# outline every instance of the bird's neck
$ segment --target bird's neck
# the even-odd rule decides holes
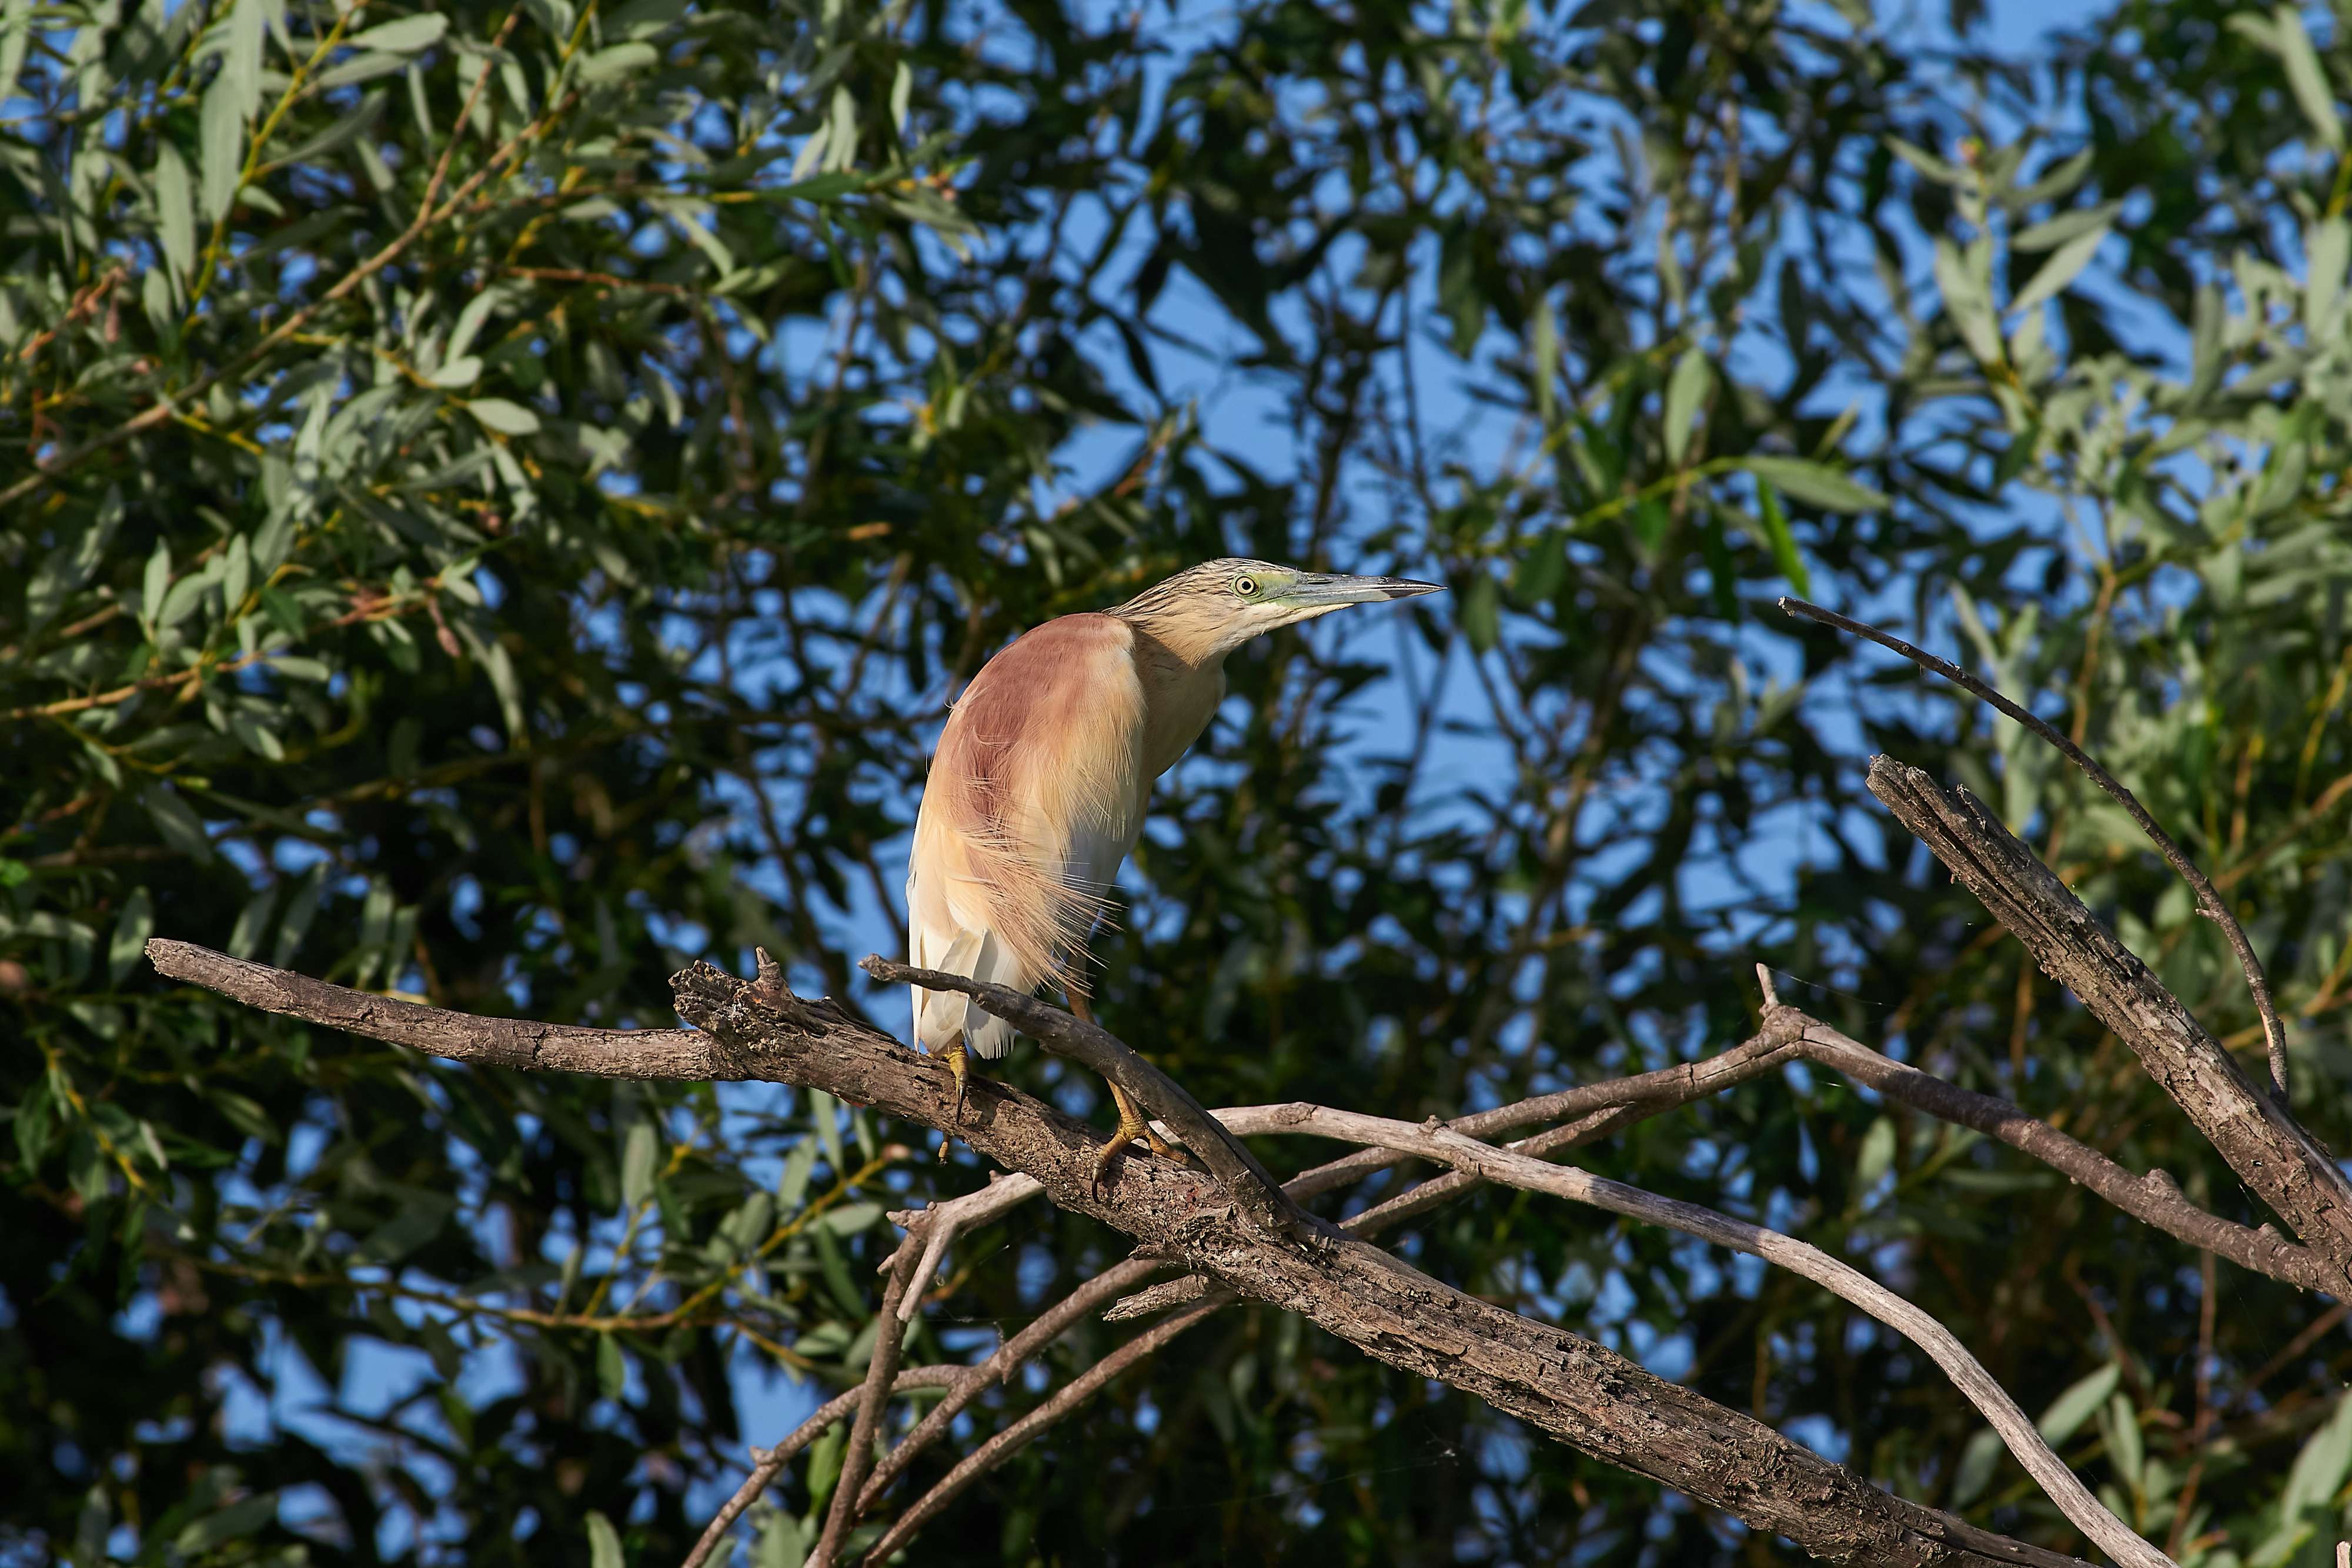
[[[1135,632],[1139,651],[1180,664],[1206,677],[1220,674],[1225,656],[1252,632],[1235,633],[1237,629],[1224,619],[1192,613],[1181,607],[1120,615]]]

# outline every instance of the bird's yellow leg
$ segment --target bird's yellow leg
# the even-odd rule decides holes
[[[1103,1178],[1118,1157],[1140,1136],[1153,1153],[1165,1157],[1181,1158],[1181,1155],[1154,1131],[1141,1107],[1116,1082],[1105,1080],[1118,1111],[1118,1124],[1116,1135],[1097,1151],[1093,1169],[1092,1186],[1098,1197]],[[1083,992],[1066,988],[1066,999],[1073,1015],[1092,1025],[1095,1021],[1089,1000]]]
[[[949,1065],[956,1084],[956,1095],[951,1113],[950,1123],[960,1125],[963,1118],[970,1074],[968,1047],[964,1037],[960,1033],[940,1051]],[[954,1136],[948,1129],[942,1129],[937,1157],[943,1163],[948,1159]]]
[[[1099,1197],[1102,1181],[1115,1162],[1125,1154],[1138,1137],[1146,1138],[1155,1153],[1166,1155],[1173,1152],[1150,1131],[1150,1123],[1141,1107],[1118,1083],[1106,1081],[1118,1111],[1118,1125],[1115,1135],[1097,1151],[1091,1179],[1092,1191]]]

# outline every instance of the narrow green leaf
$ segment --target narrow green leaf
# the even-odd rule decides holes
[[[1759,475],[1757,478],[1760,522],[1764,539],[1782,577],[1788,580],[1801,597],[1811,598],[1809,570],[1772,485]]]
[[[2352,1396],[2339,1396],[2331,1417],[2305,1442],[2292,1465],[2281,1500],[2282,1513],[2291,1517],[2309,1508],[2326,1506],[2352,1474]]]
[[[397,18],[362,30],[346,41],[356,51],[385,51],[412,55],[434,45],[447,32],[448,17],[438,12],[426,12]]]
[[[1889,503],[1884,495],[1858,483],[1841,471],[1809,460],[1771,456],[1749,456],[1740,460],[1740,466],[1799,500],[1833,511],[1864,512],[1885,507]]]
[[[1710,593],[1717,616],[1730,623],[1740,620],[1741,606],[1738,596],[1738,571],[1726,538],[1721,515],[1716,508],[1702,505],[1703,515],[1697,530],[1701,553],[1708,572]]]
[[[1894,1122],[1885,1116],[1880,1116],[1874,1121],[1864,1136],[1857,1159],[1854,1176],[1854,1186],[1858,1191],[1868,1189],[1891,1170],[1896,1151],[1896,1131]]]
[[[2344,131],[2326,74],[2294,5],[2281,4],[2274,9],[2275,42],[2293,93],[2318,139],[2331,149],[2341,150],[2345,144]]]
[[[593,85],[614,81],[659,61],[661,56],[650,44],[632,41],[616,44],[591,55],[580,63],[577,72],[581,80]]]
[[[2340,215],[2326,219],[2310,231],[2306,238],[2307,279],[2303,315],[2306,330],[2315,340],[2332,331],[2342,298],[2347,262],[2352,262],[2352,225]]]
[[[541,428],[537,414],[528,408],[505,399],[493,397],[471,400],[466,406],[477,420],[488,429],[509,435],[526,435],[537,433]]]
[[[2036,1425],[2045,1441],[2058,1445],[2070,1437],[2089,1419],[2116,1386],[2121,1373],[2120,1364],[2111,1362],[2067,1388],[2049,1406]]]
[[[608,1518],[601,1511],[590,1510],[585,1518],[591,1551],[591,1568],[626,1568],[619,1535]]]
[[[186,167],[177,149],[167,140],[161,144],[154,176],[160,241],[172,274],[184,282],[192,275],[196,255],[194,200]]]
[[[639,1120],[631,1125],[625,1139],[621,1177],[623,1204],[628,1210],[635,1211],[651,1199],[655,1185],[658,1151],[656,1132],[650,1121]]]
[[[838,1126],[838,1103],[833,1095],[824,1091],[813,1089],[808,1093],[809,1113],[822,1150],[831,1168],[834,1180],[837,1182],[845,1178],[848,1174]]]
[[[2062,292],[2085,267],[2111,232],[2102,227],[2079,235],[2061,247],[2038,269],[2034,277],[2010,304],[2011,315],[2032,310]]]
[[[148,785],[140,796],[159,834],[171,848],[189,856],[202,865],[210,865],[214,855],[211,841],[196,813],[179,795],[160,782]]]
[[[1499,640],[1499,592],[1497,583],[1490,574],[1482,571],[1474,574],[1465,585],[1460,595],[1459,623],[1474,653],[1483,653],[1492,649]]]
[[[215,221],[229,212],[241,183],[244,152],[244,94],[226,70],[218,74],[204,96],[200,115],[201,213],[206,221]]]
[[[1556,320],[1548,296],[1538,297],[1533,322],[1533,355],[1535,363],[1537,407],[1544,428],[1549,433],[1556,419],[1557,389],[1560,362],[1560,348]]]
[[[18,1106],[15,1119],[14,1134],[20,1163],[19,1177],[28,1177],[37,1170],[47,1149],[57,1098],[46,1076],[36,1079],[32,1088]]]
[[[171,1543],[175,1553],[190,1557],[226,1542],[252,1536],[276,1521],[278,1511],[278,1493],[272,1491],[244,1498],[222,1510],[197,1520],[182,1529]]]
[[[135,888],[125,901],[109,943],[108,960],[111,980],[119,986],[143,956],[145,945],[153,929],[153,904],[145,885]]]
[[[903,137],[907,124],[913,84],[912,74],[906,61],[902,59],[896,66],[890,99],[890,110],[894,129]]]
[[[788,1214],[795,1213],[801,1207],[814,1167],[817,1152],[814,1138],[803,1138],[796,1141],[787,1157],[780,1178],[776,1200],[779,1212]]]
[[[33,16],[33,0],[7,0],[5,8],[0,8],[0,98],[13,97],[15,85],[19,75],[35,26]]]
[[[222,587],[225,613],[234,617],[240,611],[251,582],[252,573],[252,553],[248,538],[241,533],[233,539],[224,556]]]
[[[598,1335],[596,1360],[599,1385],[605,1397],[618,1402],[623,1396],[626,1386],[626,1371],[625,1359],[615,1336],[608,1332]]]
[[[1663,436],[1668,462],[1679,469],[1690,452],[1697,410],[1712,382],[1714,370],[1703,351],[1694,345],[1680,356],[1669,378],[1664,396]]]
[[[1989,280],[1982,264],[1983,254],[1973,245],[1965,252],[1948,240],[1937,240],[1935,248],[1933,270],[1947,311],[1970,352],[1982,363],[1999,363],[2002,342],[1990,298]]]
[[[2111,201],[2088,207],[2066,211],[2017,233],[2011,242],[2013,249],[2031,252],[2050,250],[2082,234],[2107,228],[2122,208],[2121,201]]]
[[[1884,139],[1889,150],[1921,173],[1938,183],[1948,185],[1958,184],[1964,176],[1960,168],[1899,137],[1889,136]]]
[[[218,81],[230,85],[240,120],[251,116],[258,107],[261,94],[265,26],[270,6],[265,0],[235,0]]]

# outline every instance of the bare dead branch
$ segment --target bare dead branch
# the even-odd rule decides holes
[[[2193,888],[2201,913],[2221,928],[2243,972],[2263,1029],[2275,1097],[2284,1103],[2287,1093],[2285,1036],[2263,966],[2241,924],[2203,873],[2125,786],[2061,731],[1965,670],[1864,622],[1794,598],[1783,597],[1778,602],[1782,611],[1871,640],[1971,693],[2061,752],[2129,814],[2171,867]]]
[[[2274,1098],[2259,1092],[2232,1057],[2053,873],[1966,789],[1946,791],[1924,772],[1882,757],[1873,759],[1866,780],[1871,790],[2025,946],[2043,973],[2067,988],[2128,1047],[2252,1191],[2285,1220],[2328,1270],[2338,1294],[2352,1275],[2352,1185],[2326,1150]]]
[[[1160,1159],[1129,1161],[1110,1193],[1093,1192],[1094,1129],[1024,1093],[995,1084],[957,1127],[977,1153],[1037,1179],[1059,1207],[1107,1221],[1151,1250],[1248,1297],[1294,1312],[1384,1364],[1454,1386],[1601,1461],[1649,1477],[1828,1560],[1918,1568],[1945,1563],[2066,1563],[2072,1562],[1893,1496],[1758,1421],[1663,1379],[1591,1342],[1457,1291],[1351,1237],[1305,1249],[1243,1221],[1236,1204],[1196,1171]],[[698,966],[674,979],[677,1010],[704,1032],[711,1078],[767,1080],[819,1089],[887,1114],[939,1126],[950,1118],[955,1089],[946,1065],[909,1051],[831,1006]],[[277,973],[181,945],[178,973],[251,994],[257,1004],[382,1038],[424,1037],[444,1056],[515,1065],[532,1054],[457,1014],[400,1006],[331,986],[320,995],[267,982]],[[588,1059],[607,1071],[630,1049],[627,1035],[593,1037]],[[658,1047],[652,1060],[675,1061],[678,1043]]]
[[[916,1276],[922,1287],[907,1291],[898,1310],[901,1321],[911,1321],[919,1311],[923,1295],[950,1245],[960,1235],[988,1223],[1044,1190],[1033,1177],[991,1171],[989,1186],[957,1198],[931,1204],[919,1211],[897,1211],[888,1216],[893,1222],[910,1231],[919,1221],[928,1228],[928,1238]],[[895,1263],[895,1254],[877,1271],[887,1271]]]
[[[252,1007],[447,1058],[528,1071],[565,1071],[600,1076],[650,1080],[725,1081],[743,1077],[714,1055],[709,1036],[686,1029],[628,1030],[553,1026],[526,1020],[478,1017],[357,991],[224,955],[191,943],[154,937],[145,950],[152,965],[166,977],[197,985]]]
[[[2045,1164],[2133,1218],[2254,1271],[2307,1290],[2339,1291],[2344,1283],[2315,1253],[2274,1233],[2232,1223],[2190,1204],[2161,1171],[2138,1176],[2010,1102],[1973,1092],[1893,1060],[1793,1009],[1782,1009],[1799,1030],[1799,1053],[1931,1116],[1980,1132]]]
[[[2032,1421],[1942,1322],[1871,1278],[1795,1238],[1697,1206],[1479,1142],[1433,1124],[1425,1126],[1304,1103],[1264,1108],[1293,1132],[1372,1144],[1439,1160],[1493,1182],[1572,1199],[1758,1257],[1812,1281],[1909,1338],[1942,1367],[2070,1521],[2117,1563],[2138,1568],[2177,1568],[2170,1558],[2132,1531],[2091,1493],[2042,1439]]]

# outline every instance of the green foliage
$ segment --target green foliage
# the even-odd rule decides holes
[[[2352,792],[2343,475],[2352,465],[2343,47],[2317,16],[2136,3],[2064,43],[2054,72],[1906,52],[1847,15],[1735,5],[1241,6],[1206,31],[1065,9],[530,1],[510,12],[191,0],[0,9],[0,1553],[10,1562],[534,1561],[677,1562],[778,1410],[854,1380],[872,1349],[886,1209],[981,1181],[865,1111],[809,1097],[454,1069],[164,986],[138,957],[151,933],[482,1013],[662,1025],[671,969],[767,946],[795,979],[898,1021],[850,966],[892,934],[902,840],[940,706],[1012,632],[1224,551],[1442,572],[1453,599],[1276,642],[1234,666],[1237,703],[1170,787],[1120,928],[1098,938],[1105,1019],[1213,1103],[1308,1097],[1416,1117],[1713,1051],[1749,1032],[1757,957],[1803,1006],[2253,1221],[2245,1198],[2130,1061],[1878,822],[1857,762],[1885,748],[1995,800],[2218,1030],[2259,1044],[2229,955],[2117,814],[2015,731],[1766,606],[1787,591],[1886,610],[2072,724],[2238,901],[2293,1019],[2297,1112],[2347,1146],[2345,797]],[[1610,1175],[1780,1223],[1874,1265],[1952,1326],[2028,1405],[2125,1515],[2191,1562],[2295,1562],[2341,1527],[2347,1349],[2294,1291],[2200,1262],[1983,1140],[1795,1072],[1644,1124],[1589,1157]],[[925,1538],[926,1561],[1391,1562],[1449,1542],[1477,1560],[1730,1556],[1762,1544],[1448,1394],[1406,1385],[1271,1312],[1216,1317],[964,1498]],[[1607,1341],[1917,1497],[2055,1546],[2068,1532],[1931,1367],[1802,1284],[1528,1197],[1489,1194],[1433,1216],[1408,1246],[1422,1267]],[[970,1243],[908,1354],[954,1356],[1118,1257],[1108,1232],[1037,1207]],[[753,1518],[755,1562],[798,1562],[842,1462],[838,1428]],[[1008,1071],[1083,1110],[1091,1090],[1030,1053]],[[1095,1324],[1044,1358],[1056,1380],[1113,1341]],[[974,1409],[983,1433],[1033,1403],[1021,1387]]]

